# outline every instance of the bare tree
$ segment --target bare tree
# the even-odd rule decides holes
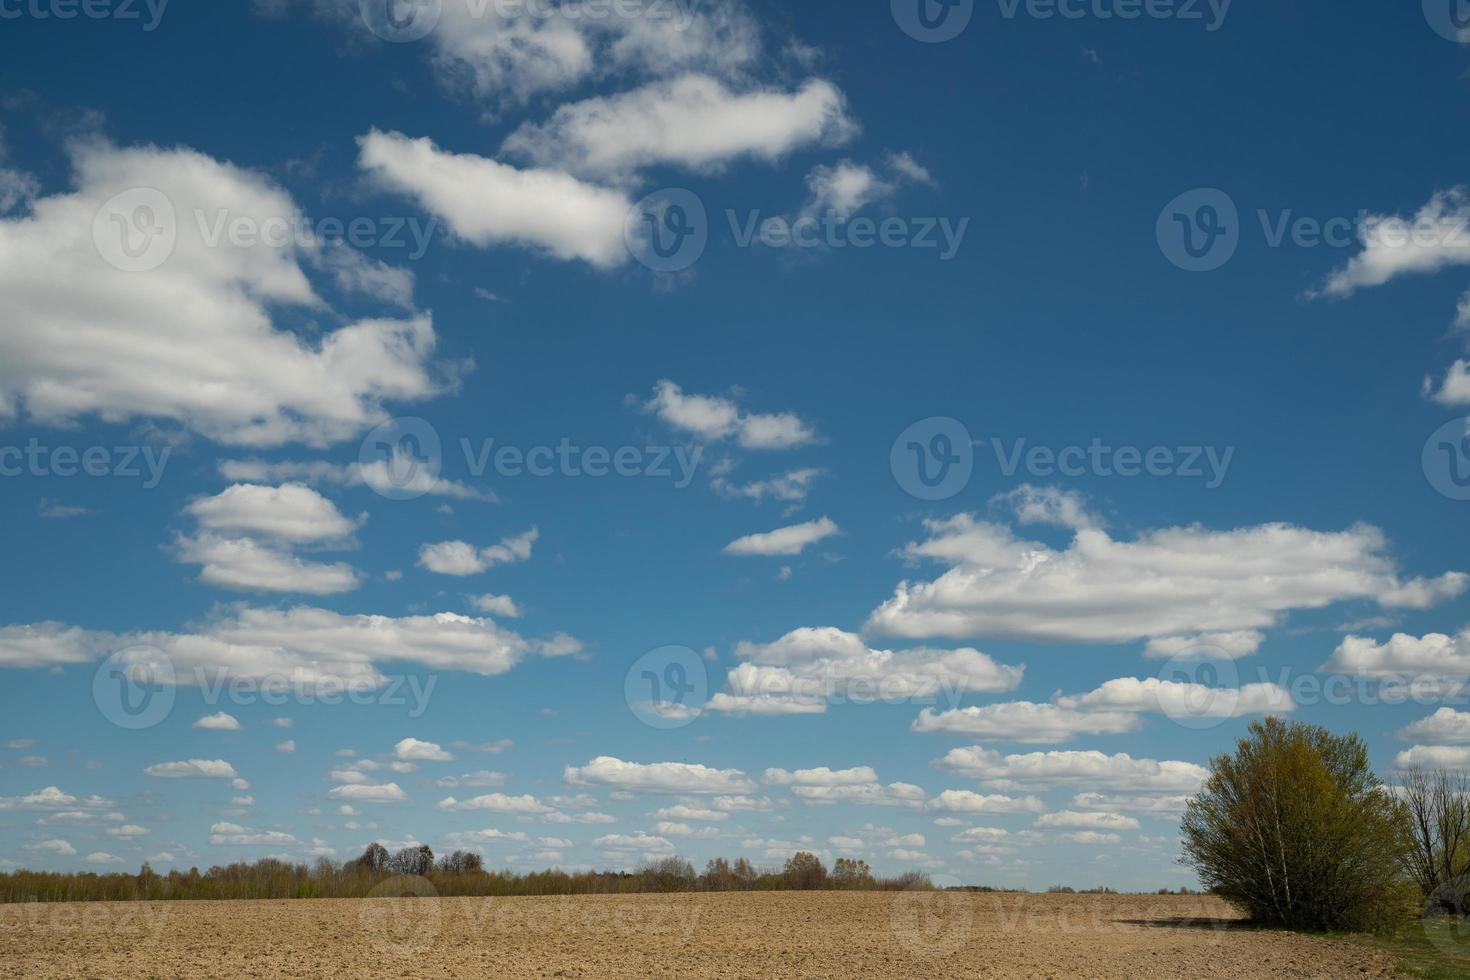
[[[1400,808],[1408,840],[1401,857],[1405,871],[1419,888],[1426,903],[1426,908],[1449,914],[1464,915],[1466,894],[1470,886],[1470,785],[1464,772],[1428,771],[1414,766],[1403,773],[1400,795]]]

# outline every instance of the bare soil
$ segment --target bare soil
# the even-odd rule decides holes
[[[512,978],[855,978],[1184,978],[1332,978],[1393,975],[1383,955],[1348,943],[1242,928],[1227,905],[1209,897],[911,893],[765,893],[514,898],[405,898],[232,902],[40,904],[0,906],[0,977],[29,978]]]

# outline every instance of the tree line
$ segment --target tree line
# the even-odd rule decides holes
[[[314,864],[285,862],[274,858],[158,874],[146,862],[137,874],[56,873],[21,870],[0,875],[0,903],[28,902],[222,900],[356,898],[426,893],[454,897],[483,897],[790,890],[894,890],[934,888],[928,876],[916,870],[894,877],[876,877],[865,860],[839,857],[830,870],[811,852],[798,852],[779,868],[758,868],[747,859],[713,858],[699,874],[688,860],[675,856],[647,862],[634,871],[568,871],[553,869],[525,873],[486,870],[480,854],[459,850],[436,858],[429,846],[408,847],[392,853],[375,841],[358,857],[345,863],[321,857]]]

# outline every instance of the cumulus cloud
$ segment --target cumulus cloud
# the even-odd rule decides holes
[[[791,504],[799,504],[805,501],[812,484],[826,472],[818,468],[804,468],[785,472],[765,479],[739,483],[729,481],[722,475],[715,476],[710,483],[716,492],[726,497],[747,499],[760,503],[768,498]]]
[[[394,746],[394,757],[402,761],[452,761],[454,757],[436,743],[419,740],[415,738],[409,737],[401,740]]]
[[[1014,797],[1002,794],[981,794],[966,790],[945,790],[928,802],[929,809],[946,812],[981,814],[1012,814],[1044,811],[1045,807],[1041,800],[1034,796]]]
[[[440,801],[437,805],[438,809],[449,811],[465,811],[482,810],[501,813],[528,815],[544,815],[552,812],[553,808],[530,795],[512,796],[498,793],[484,795],[461,801],[451,796]]]
[[[431,36],[435,63],[446,83],[498,108],[524,103],[538,94],[551,94],[612,73],[654,77],[696,72],[732,78],[742,75],[761,53],[760,29],[741,2],[710,7],[646,4],[625,11],[577,0],[534,8],[459,0],[445,0],[438,24]]]
[[[340,464],[324,460],[266,460],[255,458],[221,460],[218,465],[219,473],[228,480],[251,483],[291,482],[314,485],[364,486],[389,495],[412,493],[445,497],[453,499],[493,502],[497,499],[495,493],[437,476],[430,467],[414,464],[403,447],[393,446],[387,452],[387,457],[365,464],[357,462]]]
[[[364,518],[350,519],[341,514],[336,505],[309,487],[299,484],[287,484],[277,487],[248,484],[235,484],[215,496],[195,499],[184,510],[197,519],[200,527],[213,531],[263,536],[295,544],[318,544],[348,538],[358,527]]]
[[[383,189],[410,197],[449,226],[460,238],[480,247],[507,245],[531,248],[562,260],[578,259],[603,269],[621,264],[629,255],[624,239],[624,226],[632,203],[622,192],[586,183],[560,171],[547,169],[519,169],[482,156],[446,152],[427,139],[373,131],[359,139],[359,167]]]
[[[1398,732],[1399,738],[1437,745],[1460,744],[1470,743],[1470,712],[1461,712],[1449,707],[1442,707],[1429,716],[1412,723]]]
[[[732,439],[745,449],[770,450],[795,448],[817,442],[817,432],[809,423],[792,413],[761,414],[746,412],[733,399],[721,396],[686,394],[680,386],[669,380],[661,380],[655,385],[654,396],[642,406],[670,427],[695,435],[708,443]]]
[[[183,778],[238,778],[238,774],[229,763],[222,760],[212,760],[190,759],[191,760],[160,763],[148,766],[144,771],[149,776],[174,779]]]
[[[214,846],[253,846],[257,845],[288,846],[299,844],[299,840],[291,834],[279,831],[267,831],[255,830],[233,823],[222,822],[211,825],[209,843]]]
[[[723,550],[725,554],[737,556],[791,556],[799,554],[810,546],[840,533],[838,526],[829,518],[825,516],[819,519],[766,532],[747,535],[727,544]]]
[[[539,536],[539,529],[533,528],[522,534],[506,538],[496,545],[480,548],[462,541],[449,541],[436,544],[425,544],[420,548],[418,564],[434,573],[462,577],[481,573],[498,565],[529,561],[535,543]]]
[[[221,214],[266,228],[273,221],[288,227],[299,211],[287,194],[264,177],[187,149],[121,148],[95,140],[72,145],[73,190],[35,199],[28,215],[0,220],[0,290],[7,298],[7,326],[0,338],[0,416],[26,414],[42,424],[64,424],[91,415],[112,422],[140,419],[168,419],[220,442],[261,447],[297,441],[320,446],[347,439],[387,417],[383,401],[424,399],[443,390],[431,367],[436,337],[428,317],[361,320],[310,335],[277,326],[272,311],[295,308],[327,321],[335,316],[307,279],[322,246],[289,242],[282,247],[214,241],[210,229]],[[156,253],[168,258],[145,275],[122,270],[103,258],[104,248],[140,233],[126,221],[151,215]],[[163,197],[138,198],[136,188],[155,188]],[[124,227],[107,224],[109,214],[121,219]]]
[[[333,787],[328,794],[329,798],[355,803],[394,803],[406,801],[408,796],[396,782],[373,783],[367,782],[357,782]]]
[[[1470,746],[1436,746],[1416,745],[1400,753],[1395,758],[1395,767],[1399,769],[1409,768],[1462,770],[1470,767]]]
[[[871,767],[863,766],[842,770],[834,770],[824,767],[791,771],[776,768],[768,769],[763,773],[763,781],[769,784],[788,786],[793,795],[809,804],[824,805],[843,803],[866,805],[919,807],[924,803],[925,793],[919,786],[898,782],[883,785],[879,781],[876,773]]]
[[[1020,684],[1025,668],[999,664],[988,656],[974,649],[945,650],[922,648],[894,651],[869,648],[859,636],[834,628],[803,628],[791,631],[770,644],[739,643],[734,653],[742,662],[727,673],[727,691],[715,694],[705,706],[710,710],[740,714],[785,714],[822,713],[831,697],[858,703],[926,698],[943,694],[952,698],[968,692],[993,692],[1013,690]]]
[[[553,167],[582,176],[625,179],[639,169],[656,165],[671,165],[706,171],[743,156],[772,162],[806,145],[840,143],[851,137],[857,128],[847,115],[844,97],[833,84],[817,78],[791,92],[764,87],[737,91],[708,75],[687,74],[618,94],[562,105],[546,123],[525,123],[504,142],[504,152],[544,167]]]
[[[183,686],[208,685],[221,675],[259,680],[275,688],[313,690],[321,687],[374,689],[388,683],[377,667],[377,662],[416,662],[438,670],[459,670],[489,676],[506,673],[527,655],[560,656],[581,648],[574,639],[560,634],[547,640],[528,639],[487,619],[444,613],[431,616],[392,617],[371,615],[347,615],[300,605],[292,609],[242,608],[195,633],[140,632],[125,634],[86,631],[51,623],[0,628],[0,666],[21,667],[82,662],[124,650],[120,666]]]
[[[1083,812],[1066,810],[1041,815],[1035,822],[1037,827],[1106,830],[1137,830],[1141,825],[1137,819],[1112,812]]]
[[[710,794],[742,794],[754,788],[754,783],[739,769],[716,769],[697,764],[669,762],[646,764],[627,762],[610,756],[600,756],[581,767],[566,766],[563,779],[571,786],[601,786],[636,792],[701,795]]]
[[[239,731],[242,727],[237,719],[225,712],[221,712],[201,717],[193,724],[192,728],[220,731]]]
[[[971,778],[996,789],[1006,790],[1047,788],[1066,784],[1089,783],[1118,790],[1138,790],[1196,792],[1209,773],[1204,767],[1189,762],[1136,759],[1125,753],[1110,755],[1097,751],[1053,751],[1006,755],[977,746],[952,749],[937,763],[941,768]]]
[[[1055,704],[1042,704],[1022,701],[967,707],[940,712],[925,708],[912,725],[913,731],[961,734],[982,738],[1030,743],[1054,743],[1067,741],[1079,735],[1119,734],[1137,730],[1142,723],[1136,714],[1119,711],[1083,711]]]
[[[22,796],[14,797],[0,797],[0,811],[10,810],[33,811],[66,811],[74,809],[103,810],[113,807],[113,801],[95,795],[81,798],[65,792],[54,786],[50,786]]]
[[[1117,541],[1098,528],[1080,528],[1065,551],[1018,538],[1008,528],[963,514],[926,523],[929,539],[908,544],[902,554],[911,561],[936,561],[950,567],[933,582],[901,582],[893,597],[872,613],[867,626],[876,632],[905,637],[1003,636],[1041,642],[1113,643],[1271,627],[1291,610],[1320,608],[1339,601],[1369,599],[1385,606],[1422,608],[1463,593],[1470,578],[1454,571],[1433,579],[1401,579],[1387,553],[1387,540],[1379,530],[1362,524],[1342,532],[1318,532],[1283,524],[1264,525],[1220,533],[1195,526],[1148,531],[1131,541]]]
[[[486,594],[470,597],[470,603],[477,611],[490,615],[499,616],[505,618],[520,618],[523,614],[522,610],[516,602],[509,596],[503,595]]]
[[[1083,734],[1120,734],[1137,730],[1141,725],[1141,713],[1161,712],[1175,718],[1231,718],[1257,714],[1288,713],[1296,708],[1288,690],[1269,682],[1248,683],[1240,687],[1215,687],[1193,682],[1143,678],[1117,678],[1081,695],[1056,695],[1051,703],[1012,702],[962,708],[939,712],[924,708],[912,726],[914,731],[955,733],[983,738],[1030,743],[1060,743]]]
[[[286,592],[320,596],[356,590],[361,580],[359,572],[347,563],[325,563],[310,561],[250,538],[223,538],[207,532],[192,536],[179,535],[175,543],[175,555],[180,562],[201,565],[199,580],[207,584],[238,591]]]
[[[1329,297],[1345,297],[1359,289],[1381,285],[1403,275],[1433,273],[1450,266],[1470,264],[1470,197],[1463,186],[1436,193],[1410,218],[1393,215],[1369,215],[1360,225],[1359,236],[1363,249],[1342,267],[1330,274],[1320,293]]]
[[[1402,633],[1394,634],[1388,641],[1381,643],[1371,638],[1352,635],[1342,638],[1330,659],[1321,669],[1371,678],[1390,679],[1410,677],[1428,680],[1463,680],[1470,676],[1470,626],[1453,635],[1434,633],[1418,636]]]

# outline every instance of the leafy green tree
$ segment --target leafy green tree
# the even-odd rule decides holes
[[[1188,803],[1182,826],[1185,862],[1193,866],[1203,883],[1262,924],[1305,930],[1376,930],[1392,925],[1406,912],[1405,880],[1400,868],[1402,836],[1397,804],[1370,769],[1365,743],[1357,735],[1337,736],[1323,728],[1271,718],[1252,724],[1233,754],[1212,759],[1210,775],[1200,793]]]
[[[827,878],[827,870],[818,857],[810,852],[798,852],[785,863],[784,874],[788,887],[797,890],[813,890],[825,887]]]

